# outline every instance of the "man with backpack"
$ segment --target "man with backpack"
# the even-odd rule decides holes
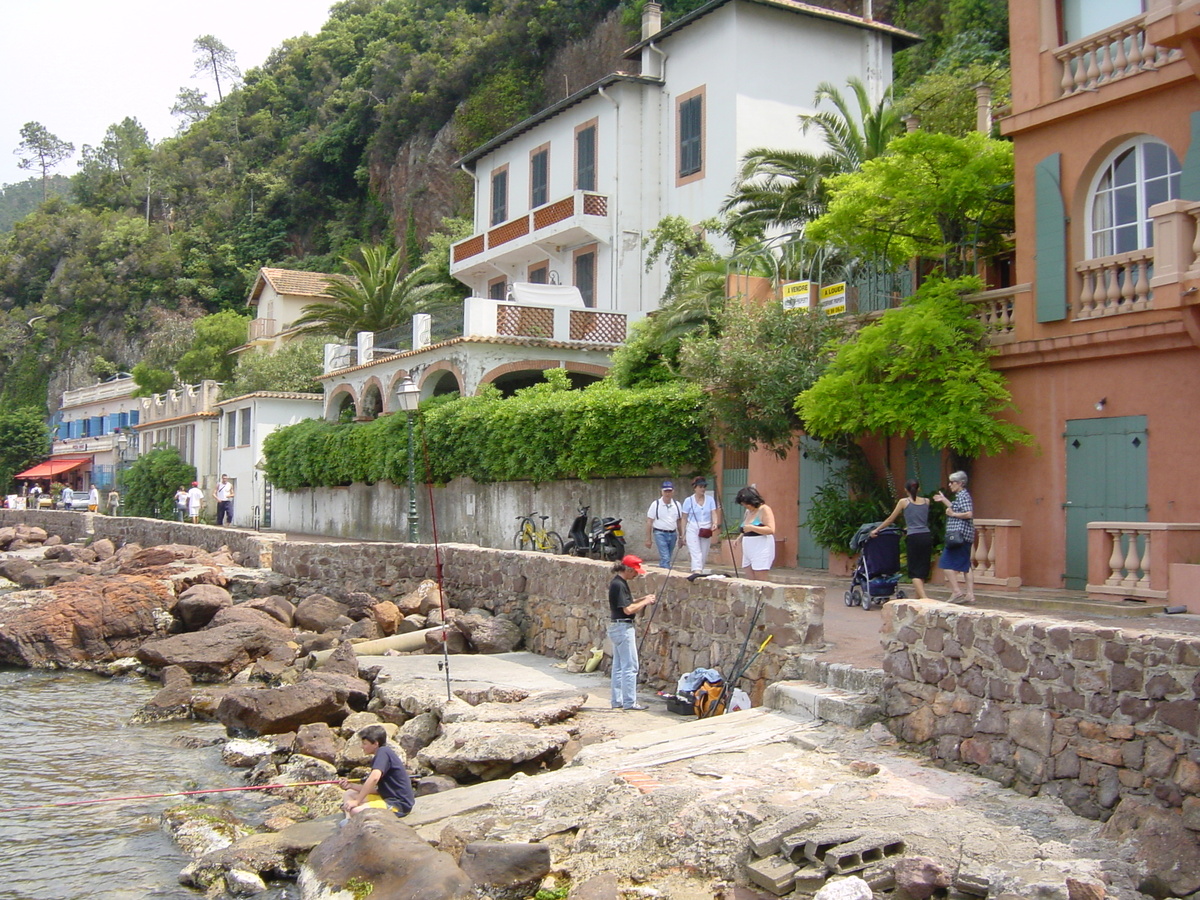
[[[673,483],[669,480],[662,483],[661,496],[651,504],[647,511],[646,539],[645,544],[647,548],[656,548],[659,555],[659,567],[666,569],[670,568],[678,538],[682,508],[674,498]]]

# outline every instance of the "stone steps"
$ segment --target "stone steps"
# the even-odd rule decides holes
[[[764,694],[764,706],[786,714],[803,717],[812,717],[825,721],[856,728],[864,727],[882,719],[882,709],[878,692],[872,694],[847,691],[816,682],[806,681],[786,681],[770,684]]]

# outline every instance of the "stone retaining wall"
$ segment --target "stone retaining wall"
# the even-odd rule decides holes
[[[891,730],[904,741],[926,746],[932,758],[963,765],[1028,794],[1057,794],[1078,814],[1105,820],[1122,797],[1182,811],[1186,826],[1200,832],[1200,636],[1101,624],[1025,617],[925,601],[896,601],[885,606],[884,706]]]
[[[652,684],[673,686],[679,675],[698,667],[717,667],[726,675],[740,649],[759,597],[765,603],[751,638],[747,658],[768,634],[774,637],[741,685],[757,699],[769,681],[794,676],[800,652],[811,652],[823,644],[824,588],[767,584],[738,579],[699,580],[691,584],[677,574],[663,588],[663,576],[654,571],[633,583],[635,597],[652,590],[663,595],[651,618],[648,610],[639,615],[639,636],[644,635],[641,666]],[[457,608],[479,607],[510,614],[521,624],[528,650],[564,660],[576,651],[605,646],[608,619],[607,588],[612,576],[610,564],[590,560],[451,544],[442,546],[443,579],[449,604]],[[279,573],[312,583],[336,584],[348,590],[366,590],[378,596],[394,596],[408,590],[420,579],[435,577],[437,567],[432,546],[375,543],[321,544],[282,542],[274,546],[273,569]]]
[[[51,510],[0,510],[0,527],[22,524],[44,528],[48,533],[57,534],[67,542],[90,538],[109,538],[118,543],[135,542],[145,546],[173,543],[193,545],[212,552],[225,547],[241,555],[243,566],[270,568],[273,547],[284,535],[246,530],[136,517],[114,517],[98,513]]]

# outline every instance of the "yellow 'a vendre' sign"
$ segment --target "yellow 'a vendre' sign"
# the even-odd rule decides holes
[[[784,309],[809,309],[811,281],[806,281],[786,283],[782,287],[782,304]]]

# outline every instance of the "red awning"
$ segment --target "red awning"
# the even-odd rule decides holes
[[[92,457],[60,457],[50,459],[14,476],[16,479],[37,480],[51,478],[92,462]]]

